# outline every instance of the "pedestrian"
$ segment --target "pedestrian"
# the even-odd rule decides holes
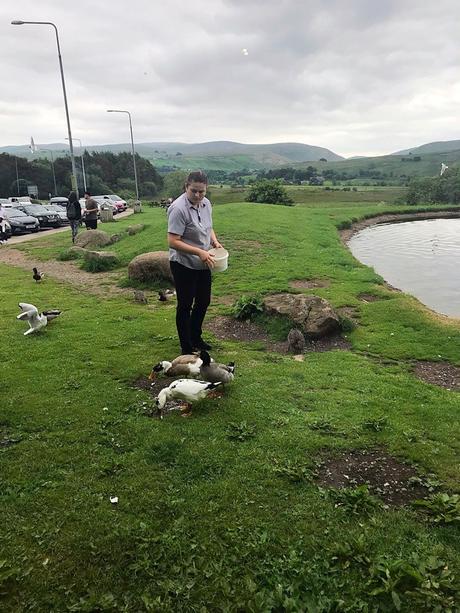
[[[207,176],[201,171],[190,172],[185,184],[185,192],[174,201],[168,209],[168,237],[170,268],[175,282],[177,298],[176,323],[182,354],[189,354],[195,350],[208,350],[212,347],[202,339],[202,326],[211,298],[211,270],[214,265],[214,256],[208,252],[211,247],[221,247],[213,228],[211,202],[205,197],[208,183]]]
[[[78,232],[78,227],[80,224],[82,215],[81,212],[81,207],[77,195],[75,191],[71,191],[69,195],[67,204],[66,205],[67,218],[68,218],[70,224],[72,235],[72,243],[76,243],[75,242]]]
[[[6,242],[8,240],[8,236],[7,227],[8,229],[6,213],[5,209],[1,203],[0,204],[0,243]]]
[[[91,197],[90,191],[85,191],[84,196],[86,202],[85,219],[86,230],[97,229],[98,203]]]

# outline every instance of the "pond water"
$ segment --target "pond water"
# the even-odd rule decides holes
[[[455,317],[460,317],[460,219],[432,219],[398,223],[379,224],[367,228],[354,235],[349,242],[349,246],[354,256],[363,263],[371,267],[391,285],[414,296],[427,306],[440,313]]]

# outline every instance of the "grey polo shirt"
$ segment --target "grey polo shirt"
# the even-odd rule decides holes
[[[212,214],[212,206],[209,200],[205,197],[197,207],[193,206],[184,193],[171,204],[168,210],[168,233],[179,235],[184,242],[207,251],[211,246]],[[171,248],[169,250],[169,259],[189,268],[196,269],[208,269],[208,266],[202,262],[199,256]]]

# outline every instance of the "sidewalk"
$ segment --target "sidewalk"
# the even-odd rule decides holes
[[[22,235],[12,237],[3,245],[10,246],[15,244],[38,239],[51,234],[63,232],[67,231],[70,232],[70,228],[67,224],[66,226],[58,228],[52,229],[42,230],[36,233],[30,233]],[[127,210],[118,214],[114,217],[114,221],[131,215],[135,212],[131,209],[127,209]],[[102,225],[105,225],[100,222],[99,221],[98,227],[100,230]]]

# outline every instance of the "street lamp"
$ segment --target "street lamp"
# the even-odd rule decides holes
[[[72,178],[71,176],[72,189],[76,191],[78,198],[78,190],[75,159],[73,149],[71,130],[65,83],[63,67],[59,41],[58,31],[56,26],[53,22],[35,21],[30,21],[14,20],[10,23],[13,25],[23,25],[27,24],[38,25],[48,25],[53,27],[55,31],[61,77],[63,92],[66,116],[68,133],[70,151],[72,168]]]
[[[139,194],[137,174],[135,155],[134,147],[133,132],[132,128],[131,115],[129,111],[123,110],[118,110],[110,109],[106,112],[126,113],[128,115],[129,121],[131,140],[132,153],[134,169],[135,184],[136,190],[136,199],[139,203]]]
[[[79,142],[80,150],[80,154],[82,167],[82,171],[84,187],[84,190],[86,193],[87,189],[86,178],[84,160],[84,153],[82,150],[82,144],[81,139],[74,137],[73,136],[73,140],[77,140]],[[66,136],[65,140],[69,140]]]

